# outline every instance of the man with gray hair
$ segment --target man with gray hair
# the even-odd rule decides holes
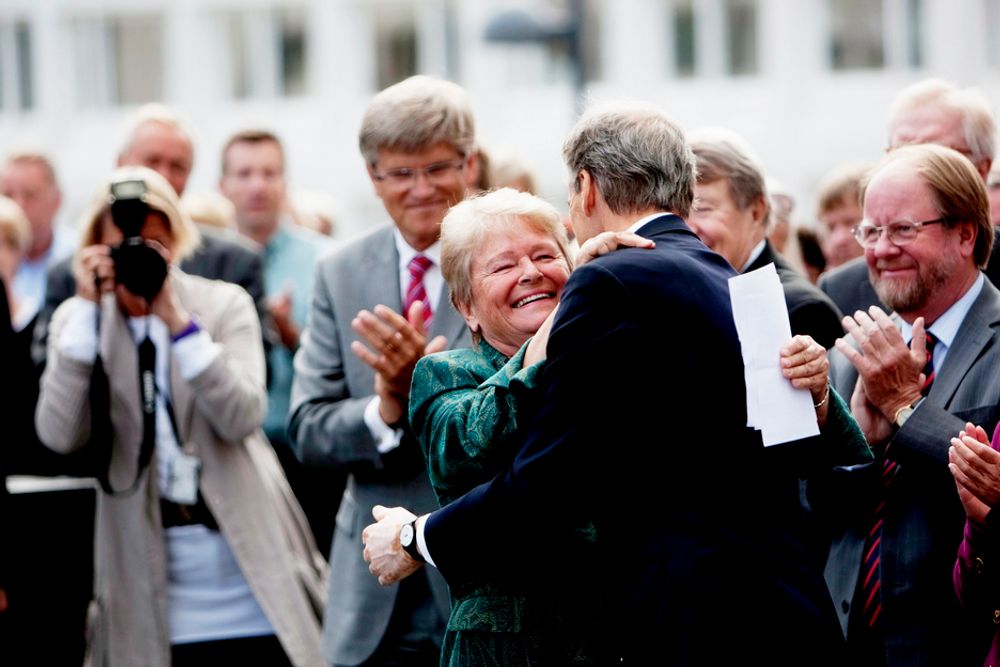
[[[392,587],[381,587],[369,575],[356,542],[376,503],[406,504],[427,512],[437,506],[420,449],[407,424],[410,379],[416,362],[429,350],[470,346],[468,329],[449,301],[440,268],[439,228],[447,209],[462,199],[477,175],[473,117],[466,93],[453,83],[416,75],[377,94],[364,115],[358,140],[371,182],[393,224],[381,226],[318,263],[309,323],[296,356],[289,431],[292,446],[305,465],[335,466],[350,473],[337,518],[331,557],[330,592],[324,627],[325,656],[335,665],[436,665],[449,609],[447,586],[437,572],[427,572]]]
[[[843,642],[816,563],[798,531],[798,455],[816,456],[816,448],[785,450],[779,462],[746,425],[746,399],[741,352],[731,309],[728,281],[736,273],[725,259],[708,249],[684,223],[693,199],[696,163],[680,129],[654,106],[618,104],[591,109],[578,121],[562,149],[570,174],[569,209],[576,234],[583,242],[603,231],[632,231],[655,241],[654,249],[620,249],[577,269],[567,282],[547,346],[547,362],[541,373],[537,413],[528,424],[526,440],[507,471],[444,508],[419,518],[405,509],[379,507],[362,536],[371,570],[386,585],[418,570],[423,561],[434,564],[448,579],[467,580],[485,572],[545,587],[549,593],[590,587],[601,604],[600,664],[709,665],[727,662],[728,648],[719,644],[722,636],[742,661],[772,665],[837,664]],[[593,557],[574,547],[574,527],[593,519],[597,540]],[[754,606],[721,629],[719,611],[731,609],[735,599]],[[813,395],[827,386],[823,376]],[[805,349],[823,352],[814,342]]]
[[[756,159],[739,136],[719,130],[704,130],[690,141],[697,165],[697,182],[695,188],[695,203],[686,222],[708,247],[722,255],[741,274],[774,264],[783,289],[793,335],[800,334],[810,335],[828,350],[844,332],[840,322],[841,314],[831,300],[790,265],[766,237],[771,216],[764,174]]]

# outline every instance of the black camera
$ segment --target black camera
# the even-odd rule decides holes
[[[123,234],[124,240],[117,246],[111,248],[111,255],[115,269],[116,282],[122,285],[130,292],[151,301],[160,291],[168,273],[168,266],[162,255],[142,238],[141,233],[150,209],[147,200],[147,185],[142,179],[129,179],[111,183],[110,208],[113,222]]]

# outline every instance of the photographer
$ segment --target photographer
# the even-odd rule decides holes
[[[92,449],[103,493],[99,494],[95,543],[95,596],[88,614],[89,657],[93,664],[171,666],[232,663],[305,666],[322,665],[317,614],[323,569],[303,517],[260,430],[265,408],[264,364],[258,320],[250,297],[240,287],[185,275],[174,265],[197,245],[197,230],[181,211],[174,190],[160,175],[143,167],[120,168],[102,188],[82,225],[82,245],[74,266],[78,294],[58,308],[53,318],[36,420],[40,438],[51,449],[65,453],[86,445]]]

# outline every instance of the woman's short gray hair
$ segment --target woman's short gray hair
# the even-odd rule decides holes
[[[466,200],[452,207],[442,221],[440,240],[442,274],[449,287],[452,301],[456,306],[471,306],[473,286],[470,268],[477,251],[488,246],[491,236],[508,232],[516,221],[521,221],[540,233],[551,236],[556,243],[569,268],[573,269],[568,239],[559,214],[552,205],[538,197],[510,188],[502,188]]]
[[[588,109],[573,128],[563,146],[564,160],[571,173],[574,191],[579,191],[579,175],[582,170],[588,171],[611,211],[620,216],[654,208],[672,212],[684,217],[688,215],[692,203],[695,180],[694,157],[686,143],[682,130],[662,110],[647,104],[617,102]]]
[[[442,142],[449,144],[464,157],[472,153],[475,137],[474,121],[470,102],[466,91],[455,83],[418,74],[385,89],[374,97],[363,117],[359,135],[360,150],[367,163],[372,166],[376,164],[379,148],[413,153],[422,151]]]

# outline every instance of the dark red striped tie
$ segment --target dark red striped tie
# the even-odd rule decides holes
[[[418,254],[411,259],[408,265],[408,269],[410,276],[410,281],[407,288],[403,306],[404,316],[408,314],[409,310],[413,303],[420,301],[424,303],[424,318],[425,328],[429,330],[432,319],[431,305],[426,292],[423,280],[424,276],[433,263],[430,259],[423,255]]]
[[[863,577],[862,582],[863,614],[869,627],[876,627],[882,610],[881,599],[881,542],[885,504],[888,490],[898,469],[898,463],[889,455],[888,448],[884,454],[881,478],[881,491],[878,503],[873,513],[873,522],[865,542],[861,572]],[[928,394],[935,375],[933,360],[933,349],[938,340],[928,331],[926,337],[927,359],[923,371],[925,378],[921,391],[923,397]]]

